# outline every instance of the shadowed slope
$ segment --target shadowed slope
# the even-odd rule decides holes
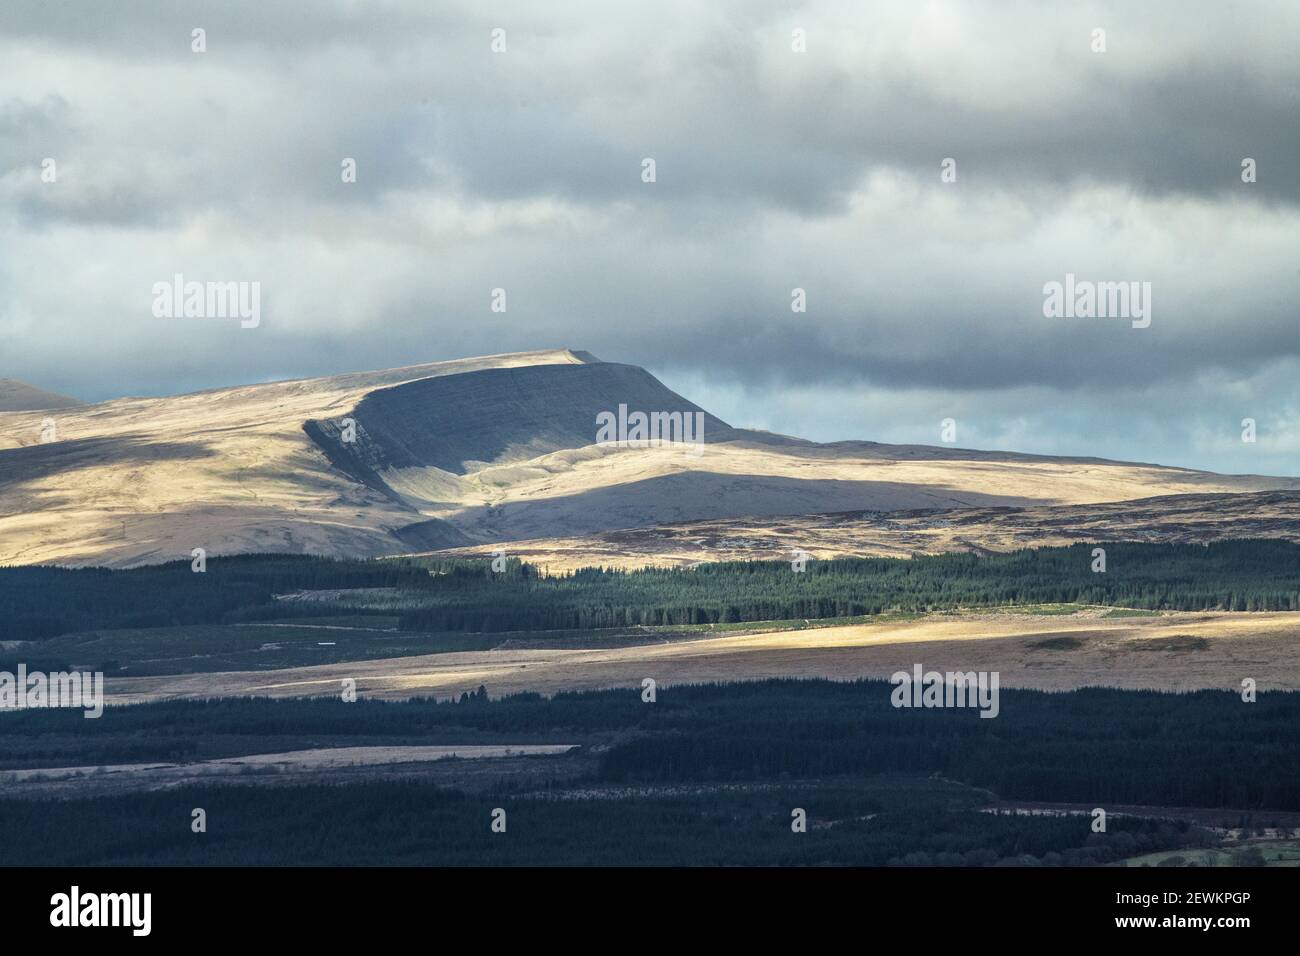
[[[78,399],[47,391],[14,379],[0,378],[0,411],[20,411],[58,409],[77,406],[82,404]]]
[[[728,441],[741,437],[729,425],[670,390],[643,369],[631,365],[602,363],[577,365],[544,365],[483,370],[452,376],[424,379],[369,393],[349,415],[357,422],[357,442],[343,444],[339,419],[307,422],[307,431],[337,466],[347,465],[354,476],[368,484],[375,480],[377,472],[390,469],[433,467],[461,476],[484,465],[525,461],[560,450],[584,447],[596,443],[598,414],[626,405],[629,411],[704,413],[704,441]]]

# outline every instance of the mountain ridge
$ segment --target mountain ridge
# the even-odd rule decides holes
[[[1297,479],[1227,475],[1136,463],[870,442],[819,443],[733,427],[670,389],[640,366],[602,361],[582,350],[556,349],[467,358],[387,369],[221,388],[160,398],[125,398],[49,411],[0,411],[0,563],[104,564],[116,567],[186,558],[200,546],[211,555],[273,551],[368,557],[508,541],[555,539],[682,522],[852,511],[886,514],[902,510],[1080,505],[1164,495],[1300,490]],[[640,411],[698,413],[706,423],[703,447],[622,447],[596,444],[596,413],[616,410],[620,402]],[[357,425],[357,444],[340,441],[348,417]],[[42,422],[55,420],[57,440],[42,441]]]

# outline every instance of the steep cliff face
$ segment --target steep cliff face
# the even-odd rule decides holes
[[[304,427],[335,465],[375,488],[386,470],[433,467],[461,476],[488,466],[521,462],[566,449],[575,449],[596,444],[598,415],[617,416],[621,405],[631,412],[702,415],[704,441],[731,441],[743,436],[726,423],[677,394],[640,367],[615,363],[575,364],[493,369],[420,380],[371,392],[349,413],[334,419],[309,421]],[[356,422],[356,441],[344,442],[342,434],[346,417]]]

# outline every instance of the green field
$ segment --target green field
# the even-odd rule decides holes
[[[211,672],[261,670],[490,648],[501,643],[502,635],[389,631],[397,619],[377,616],[369,618],[314,619],[312,624],[293,619],[284,622],[241,625],[185,625],[169,627],[101,630],[65,635],[0,654],[0,669],[12,669],[20,659],[31,670],[91,669],[118,676],[153,676]],[[358,619],[368,622],[364,627],[347,626]]]
[[[677,625],[591,630],[557,630],[493,633],[400,631],[397,616],[324,615],[240,624],[200,624],[150,628],[102,629],[63,635],[0,651],[0,669],[14,670],[20,660],[31,670],[91,669],[115,676],[157,676],[230,671],[251,671],[453,652],[488,650],[509,641],[512,647],[605,647],[685,638],[705,634],[800,630],[849,624],[916,619],[921,614],[898,613],[881,616],[724,624]]]

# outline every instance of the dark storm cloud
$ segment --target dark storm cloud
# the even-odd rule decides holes
[[[1285,172],[1300,147],[1300,84],[1295,71],[1265,62],[1248,37],[1213,31],[1177,3],[1097,16],[1110,25],[1108,52],[1089,52],[1087,21],[1062,15],[1046,20],[1053,32],[1042,33],[1040,10],[1018,25],[1013,7],[965,6],[1009,27],[969,40],[988,49],[941,76],[927,60],[881,63],[832,50],[814,28],[811,53],[772,62],[799,11],[756,15],[739,30],[745,7],[721,21],[661,18],[658,37],[635,34],[600,6],[552,11],[552,26],[535,9],[493,10],[461,4],[321,4],[305,9],[265,3],[133,5],[110,8],[34,3],[7,4],[0,13],[0,35],[131,63],[206,66],[217,60],[283,77],[334,73],[325,87],[269,85],[256,108],[278,117],[300,146],[292,158],[305,163],[311,145],[364,143],[378,162],[370,179],[408,187],[420,156],[449,168],[466,188],[492,199],[557,194],[588,203],[620,198],[644,155],[665,165],[658,198],[693,203],[705,198],[789,208],[812,214],[841,205],[863,172],[883,163],[928,172],[944,155],[957,157],[971,183],[998,187],[1110,182],[1157,194],[1214,195],[1239,188],[1239,161],[1249,155],[1261,164],[1258,200],[1293,203],[1300,199],[1300,179]],[[862,15],[827,19],[823,31],[867,38],[883,27]],[[1146,64],[1133,36],[1150,43],[1165,35],[1183,55]],[[495,59],[487,52],[488,29],[497,22],[511,28],[515,52]],[[274,189],[320,199],[315,177],[284,175]],[[1046,83],[1061,83],[1062,96],[1017,100],[1006,93]],[[209,32],[207,61],[189,53],[189,31],[198,25]],[[317,93],[326,103],[341,87],[348,91],[336,112],[303,101]],[[1277,32],[1298,17],[1277,5],[1259,8],[1256,18],[1285,17]],[[358,62],[385,65],[382,73],[349,73]],[[214,201],[237,202],[240,190],[232,188]],[[424,109],[441,115],[436,134]],[[906,7],[885,7],[890,22]],[[213,129],[231,131],[219,117]]]

